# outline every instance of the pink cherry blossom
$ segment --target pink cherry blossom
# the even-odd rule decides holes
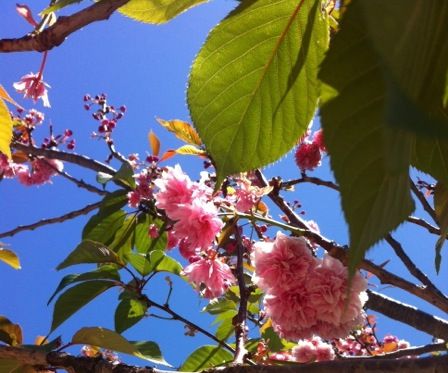
[[[37,158],[31,162],[31,173],[28,168],[23,168],[17,171],[17,177],[20,183],[27,186],[40,185],[46,183],[51,182],[51,177],[55,175],[59,172],[63,170],[63,163],[58,160],[41,158]]]
[[[239,189],[236,190],[236,209],[241,212],[245,212],[251,210],[260,200],[262,196],[268,194],[272,189],[272,187],[259,188],[259,187],[252,185],[251,181],[243,177],[238,183]]]
[[[334,360],[335,358],[335,353],[332,346],[330,344],[322,342],[323,343],[319,343],[316,347],[316,360],[319,361],[323,361]]]
[[[136,183],[136,187],[134,191],[129,192],[127,196],[128,198],[128,204],[130,207],[137,208],[142,200],[146,200],[152,198],[153,192],[151,186],[151,176],[146,169],[135,175],[134,176]]]
[[[259,287],[266,291],[275,287],[275,293],[295,287],[307,276],[309,270],[313,267],[317,265],[317,260],[313,257],[305,239],[300,237],[288,237],[279,231],[274,242],[260,242],[255,244],[252,259],[256,269],[254,281]]]
[[[190,281],[198,287],[204,286],[205,288],[202,292],[203,296],[207,298],[213,298],[218,297],[224,294],[228,287],[236,282],[236,280],[229,266],[221,261],[216,255],[216,252],[209,252],[208,258],[202,258],[190,264],[183,270],[183,274],[187,276]]]
[[[174,233],[178,239],[185,239],[185,244],[189,246],[191,249],[200,248],[204,249],[210,246],[215,237],[223,227],[223,223],[218,216],[218,211],[214,204],[200,199],[195,199],[189,204],[184,204],[178,205],[177,210],[171,212],[171,217],[177,220],[174,226]]]
[[[321,129],[314,133],[313,139],[313,143],[315,143],[323,153],[327,151],[324,141],[323,130]]]
[[[306,340],[302,340],[298,342],[298,344],[292,350],[292,355],[295,360],[300,363],[307,363],[312,362],[316,360],[317,351],[316,346],[310,341]]]
[[[11,160],[4,154],[0,152],[0,178],[13,178],[20,172],[26,172],[28,171],[28,167],[26,165],[20,164],[15,163]]]
[[[14,83],[13,86],[18,92],[24,94],[24,98],[31,98],[36,103],[38,99],[42,99],[43,105],[46,107],[50,107],[50,103],[49,103],[47,87],[51,87],[43,81],[41,74],[30,73],[22,77],[19,82]]]
[[[301,171],[312,170],[319,166],[321,159],[321,155],[319,147],[316,143],[301,143],[297,149],[295,155],[296,163]]]

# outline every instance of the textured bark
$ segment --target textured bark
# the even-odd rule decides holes
[[[130,0],[105,0],[94,4],[87,8],[68,17],[59,17],[56,23],[41,32],[29,34],[20,38],[10,39],[0,39],[0,52],[12,52],[35,51],[43,52],[51,49],[63,43],[70,34],[93,22],[108,19],[114,11],[128,2]]]
[[[406,358],[398,359],[376,358],[350,358],[318,363],[304,364],[293,364],[281,366],[264,366],[260,365],[252,366],[233,366],[226,368],[216,368],[207,370],[207,373],[335,373],[366,373],[370,372],[379,373],[395,372],[400,373],[446,373],[448,369],[448,354],[440,356],[434,356],[422,358]],[[47,354],[43,352],[35,352],[14,347],[2,346],[0,350],[0,359],[13,359],[40,369],[60,368],[70,373],[168,373],[168,372],[149,367],[139,367],[122,364],[115,365],[103,359],[98,358],[76,357],[65,353],[51,352]]]

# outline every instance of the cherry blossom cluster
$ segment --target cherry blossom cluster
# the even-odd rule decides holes
[[[313,137],[308,136],[304,138],[304,139],[296,149],[295,157],[296,163],[302,172],[309,170],[313,170],[321,164],[322,153],[326,152],[326,148],[324,143],[323,134],[321,129],[314,133]]]
[[[348,292],[348,278],[347,269],[337,260],[327,254],[321,259],[314,256],[306,240],[300,237],[289,237],[279,232],[273,242],[260,242],[255,244],[252,258],[255,268],[254,282],[265,292],[264,305],[267,316],[271,318],[274,329],[281,337],[290,340],[296,340],[310,338],[314,335],[318,335],[325,339],[344,338],[355,328],[364,325],[364,316],[362,308],[367,298],[365,291],[367,286],[366,280],[358,273],[353,277],[350,292]]]
[[[6,157],[4,154],[0,153],[0,176],[4,178],[12,178],[16,177],[19,182],[24,185],[29,186],[39,185],[51,182],[51,178],[63,170],[63,163],[58,160],[42,158],[36,158],[30,162],[30,168],[27,164],[16,163]]]
[[[153,182],[160,190],[154,194],[157,207],[164,210],[166,214],[174,223],[170,233],[172,241],[177,241],[181,255],[192,263],[184,268],[184,273],[192,283],[198,287],[204,297],[213,298],[221,296],[231,284],[235,283],[235,278],[230,268],[219,255],[213,247],[213,242],[217,234],[221,231],[223,224],[218,215],[218,210],[213,201],[211,188],[202,182],[194,182],[181,170],[180,166],[168,167],[162,172],[161,177]]]

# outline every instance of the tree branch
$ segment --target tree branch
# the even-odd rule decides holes
[[[109,166],[83,155],[81,155],[74,153],[68,153],[63,151],[51,149],[45,149],[36,147],[32,145],[27,145],[17,142],[13,142],[12,147],[29,155],[42,156],[51,159],[55,159],[67,162],[78,165],[85,168],[92,170],[96,172],[102,172],[108,174],[112,176],[116,174],[116,170]]]
[[[448,340],[448,322],[442,319],[419,310],[415,307],[398,301],[386,296],[370,290],[367,290],[369,299],[366,304],[366,308],[379,312],[393,319],[409,325],[418,330],[424,331],[430,335],[444,340]]]
[[[388,234],[385,239],[392,248],[397,256],[398,256],[410,273],[431,291],[437,294],[441,297],[447,298],[431,281],[415,264],[409,257],[404,250],[401,244],[396,240],[389,234]]]
[[[387,356],[379,358],[350,358],[307,364],[303,364],[240,366],[231,366],[224,368],[209,368],[206,373],[331,373],[335,372],[346,373],[385,372],[416,373],[440,373],[445,372],[448,365],[448,354],[440,356],[433,356],[421,358],[395,359]],[[42,370],[57,369],[64,369],[71,373],[167,373],[169,372],[149,367],[140,367],[123,364],[114,364],[104,359],[100,358],[77,357],[63,352],[52,352],[48,353],[15,347],[0,346],[0,359],[9,359],[16,360],[23,364],[31,365]]]
[[[280,189],[286,189],[295,185],[302,183],[310,183],[321,186],[325,186],[331,189],[338,191],[339,189],[338,185],[335,183],[331,181],[326,181],[316,177],[312,177],[305,175],[307,174],[302,174],[302,177],[298,179],[288,180],[290,181],[282,182],[280,185]]]
[[[410,180],[410,184],[412,192],[413,192],[416,197],[420,202],[423,208],[433,220],[434,222],[438,223],[438,221],[434,210],[428,202],[423,193],[419,190],[411,178]]]
[[[60,223],[68,220],[73,219],[79,216],[84,215],[96,209],[101,205],[101,201],[88,205],[78,210],[75,210],[63,215],[56,217],[51,218],[43,219],[31,224],[27,225],[20,225],[15,228],[5,232],[0,233],[0,238],[11,237],[18,233],[24,231],[33,230],[40,227],[51,224]]]
[[[103,0],[92,5],[74,14],[67,17],[59,17],[57,21],[51,26],[41,32],[32,33],[20,38],[8,39],[0,39],[0,52],[12,52],[35,51],[44,52],[62,44],[69,35],[87,25],[94,22],[108,19],[114,11],[128,2],[130,0]]]

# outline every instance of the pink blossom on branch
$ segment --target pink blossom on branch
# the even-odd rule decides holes
[[[41,158],[37,158],[31,162],[31,171],[27,168],[23,168],[17,171],[17,177],[20,183],[27,186],[38,185],[51,182],[51,177],[58,174],[58,171],[63,171],[63,163],[58,160]]]
[[[36,103],[38,99],[42,99],[43,105],[45,107],[50,107],[50,103],[49,103],[47,87],[51,87],[42,80],[42,74],[37,74],[31,73],[21,77],[19,82],[14,83],[13,86],[18,92],[23,94],[25,98],[30,98]]]
[[[183,274],[193,283],[198,287],[204,286],[202,293],[205,298],[215,298],[224,294],[229,286],[237,282],[231,271],[230,267],[219,259],[216,252],[212,250],[210,250],[207,258],[202,258],[192,263],[185,268],[184,269]]]

